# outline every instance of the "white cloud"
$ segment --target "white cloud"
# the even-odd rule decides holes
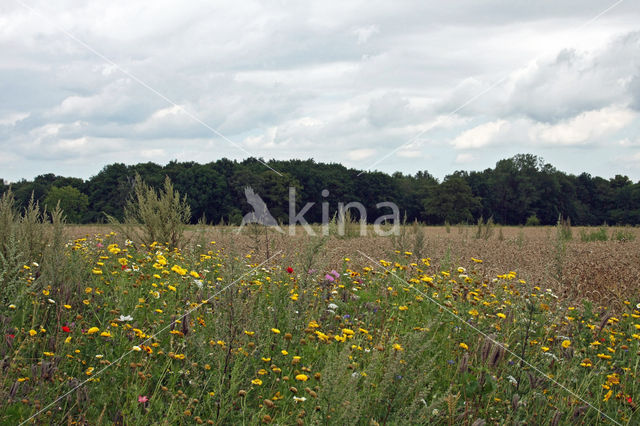
[[[349,160],[358,161],[364,160],[370,158],[376,154],[376,150],[374,149],[358,149],[354,150],[350,150],[346,155]]]
[[[456,156],[455,163],[458,164],[465,164],[473,162],[476,158],[473,154],[469,153],[460,153]]]
[[[451,143],[455,149],[460,149],[480,148],[492,144],[495,140],[496,136],[509,124],[504,120],[496,120],[496,121],[485,123],[477,126],[465,131],[454,139]]]
[[[24,113],[16,112],[14,113],[10,113],[4,116],[0,117],[0,126],[13,126],[17,123],[25,119],[30,116],[30,113]]]
[[[367,26],[358,28],[353,31],[357,38],[357,43],[360,45],[366,43],[371,37],[373,35],[380,32],[378,26],[373,24]]]
[[[638,114],[631,110],[625,108],[613,107],[607,107],[602,109],[584,112],[570,119],[564,120],[554,125],[538,123],[533,125],[529,132],[529,138],[535,142],[539,141],[541,142],[562,145],[576,145],[588,143],[592,143],[600,138],[623,128],[637,118]]]
[[[402,4],[329,1],[311,5],[249,0],[241,6],[231,3],[124,0],[50,3],[44,0],[33,0],[29,4],[46,16],[45,20],[16,3],[0,3],[0,90],[0,156],[12,151],[22,167],[3,168],[4,178],[17,179],[51,171],[88,177],[108,162],[182,159],[200,161],[248,156],[62,32],[63,28],[259,158],[314,158],[324,161],[348,160],[352,167],[365,168],[379,156],[402,147],[375,167],[388,172],[425,170],[425,152],[433,159],[454,158],[459,162],[470,158],[455,150],[472,150],[478,161],[488,155],[523,152],[555,146],[573,147],[593,159],[581,162],[588,171],[602,163],[601,154],[587,148],[613,141],[610,158],[624,157],[633,147],[640,127],[635,111],[640,110],[640,9],[625,1],[589,25],[579,27],[604,8],[597,0],[571,0],[541,7],[499,0],[485,4],[470,0],[449,4],[408,0]],[[428,166],[433,174],[444,177],[451,165],[443,161],[430,161]],[[448,113],[485,90],[483,94],[454,115]]]

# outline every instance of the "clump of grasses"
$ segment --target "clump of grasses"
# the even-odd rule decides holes
[[[495,224],[492,217],[485,221],[483,217],[481,217],[477,220],[475,239],[481,239],[486,240],[490,239],[493,234],[495,230]]]
[[[586,231],[585,229],[580,229],[580,235],[581,241],[585,242],[606,241],[609,239],[607,231],[605,228],[600,228],[597,230]]]
[[[109,222],[121,232],[130,240],[148,245],[154,242],[159,242],[174,247],[182,246],[185,242],[184,231],[191,218],[191,210],[185,196],[181,197],[178,191],[174,189],[169,176],[165,178],[163,189],[157,192],[154,188],[145,183],[138,173],[134,182],[132,194],[125,207],[124,219],[122,223],[112,216],[108,216]]]
[[[627,228],[623,228],[625,229],[617,229],[613,231],[612,232],[611,236],[611,240],[621,242],[626,242],[635,241],[636,237],[636,235],[629,229]]]
[[[26,208],[21,213],[17,210],[13,193],[10,188],[0,199],[0,285],[3,289],[0,296],[0,301],[3,310],[10,303],[22,298],[27,291],[39,290],[44,287],[62,283],[62,272],[68,264],[67,260],[63,258],[64,247],[67,242],[64,229],[65,219],[59,204],[50,212],[39,206],[32,196]],[[20,284],[20,278],[26,271],[31,278],[26,286]]]

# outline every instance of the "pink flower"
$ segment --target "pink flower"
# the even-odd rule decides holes
[[[326,280],[330,282],[336,281],[335,280],[335,279],[332,275],[328,274],[326,274],[325,277]]]
[[[147,403],[149,400],[150,399],[146,396],[138,396],[138,402],[141,403]]]
[[[100,248],[104,247],[102,243],[97,243],[97,247]]]
[[[335,270],[333,270],[329,273],[332,275],[337,279],[338,277],[339,279],[340,274]]]

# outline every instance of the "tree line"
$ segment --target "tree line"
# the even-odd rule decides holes
[[[436,225],[446,223],[474,223],[480,218],[493,218],[494,222],[507,225],[535,224],[548,225],[555,224],[561,215],[577,225],[640,224],[640,182],[634,183],[628,177],[620,175],[607,179],[584,173],[577,176],[560,171],[533,154],[521,154],[498,161],[494,167],[481,171],[456,171],[439,181],[426,170],[410,175],[397,172],[391,175],[381,172],[362,172],[336,163],[318,163],[313,160],[267,161],[269,166],[282,174],[276,174],[255,157],[239,161],[224,159],[206,164],[173,161],[163,166],[151,162],[129,165],[119,163],[108,165],[88,180],[47,174],[9,184],[0,178],[0,194],[11,188],[19,206],[25,207],[31,198],[51,210],[59,202],[70,223],[102,223],[107,214],[122,219],[125,204],[131,194],[136,174],[154,188],[161,188],[167,175],[177,191],[185,195],[191,208],[193,222],[203,218],[209,223],[239,224],[244,214],[253,211],[246,201],[244,190],[249,186],[262,198],[275,218],[286,224],[289,220],[289,188],[295,188],[296,213],[308,203],[314,203],[303,216],[310,223],[321,223],[323,216],[323,203],[329,207],[330,215],[334,215],[340,203],[359,202],[365,206],[369,222],[389,211],[380,211],[375,204],[382,202],[395,202],[405,220]],[[353,210],[353,218],[359,219],[358,212]]]

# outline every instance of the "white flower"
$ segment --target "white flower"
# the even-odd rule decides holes
[[[439,414],[439,410],[434,408],[432,411],[432,415],[434,416],[438,416]],[[425,404],[426,406],[426,402],[424,402],[424,400],[423,401]]]
[[[194,278],[194,282],[199,289],[201,289],[203,286],[203,282],[201,280],[195,279]]]
[[[120,315],[119,320],[121,322],[125,322],[132,321],[133,319],[133,317],[129,315],[123,316],[124,315]]]
[[[558,359],[553,353],[549,352],[545,352],[543,355],[553,358],[556,361],[558,361]]]
[[[131,240],[127,239],[125,242],[125,246],[129,246],[133,245],[133,242]]]
[[[338,306],[336,304],[332,303],[330,303],[327,307],[328,309],[333,310],[334,310],[334,311],[338,309]]]
[[[32,265],[36,267],[39,267],[39,264],[36,262],[32,262]]]
[[[637,309],[640,309],[640,304],[639,302],[636,306]]]
[[[293,396],[293,400],[297,403],[299,402],[303,402],[306,401],[306,397],[301,397]]]
[[[507,378],[509,381],[511,383],[516,386],[517,386],[518,382],[517,381],[513,376],[509,375]]]
[[[141,350],[140,346],[133,346],[132,349],[134,351],[141,351],[142,349]]]
[[[56,303],[54,300],[49,298],[50,299],[47,299],[49,303],[54,304]]]

